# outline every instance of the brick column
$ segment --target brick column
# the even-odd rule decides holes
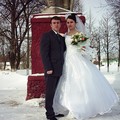
[[[38,76],[34,75],[28,76],[27,89],[27,93],[26,100],[33,99],[33,98],[37,98],[44,97],[45,93],[45,85],[44,76],[40,74],[41,75],[36,75]]]

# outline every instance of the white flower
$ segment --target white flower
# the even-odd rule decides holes
[[[72,36],[72,40],[73,39],[71,43],[71,44],[76,45],[80,42],[83,42],[87,40],[89,38],[87,37],[83,34],[84,33],[78,32]]]

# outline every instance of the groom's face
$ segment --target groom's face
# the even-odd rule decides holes
[[[53,19],[51,22],[51,25],[50,23],[52,30],[53,30],[57,32],[59,32],[61,26],[61,22],[62,21]]]

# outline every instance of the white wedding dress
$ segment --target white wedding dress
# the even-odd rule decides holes
[[[117,103],[119,99],[116,93],[112,88],[108,82],[102,74],[96,67],[95,65],[91,63],[88,59],[81,54],[79,49],[74,45],[71,45],[71,40],[72,42],[71,36],[66,35],[66,40],[65,40],[67,48],[66,54],[65,57],[65,61],[63,69],[63,73],[61,77],[55,94],[53,106],[55,112],[58,113],[67,114],[68,110],[72,116],[79,120],[85,119],[96,116],[98,114],[103,114],[111,110],[112,106],[116,103]]]

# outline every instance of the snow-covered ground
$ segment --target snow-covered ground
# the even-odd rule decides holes
[[[25,75],[26,71],[19,71],[15,72],[5,71],[0,71],[0,120],[46,120],[45,115],[45,110],[43,104],[44,104],[44,100],[42,99],[34,99],[26,101],[26,97],[27,91],[26,92],[27,84],[27,75]],[[113,63],[110,67],[110,72],[108,73],[106,72],[107,70],[106,66],[103,66],[101,69],[102,72],[105,76],[109,82],[113,87],[115,89],[119,96],[120,98],[120,72],[117,71],[117,64]],[[94,118],[89,119],[92,120],[120,120],[120,103],[117,104],[119,105],[114,106],[112,110],[112,113],[108,113],[102,116],[98,116]],[[67,116],[58,120],[74,120],[74,118],[71,118],[70,115]]]

